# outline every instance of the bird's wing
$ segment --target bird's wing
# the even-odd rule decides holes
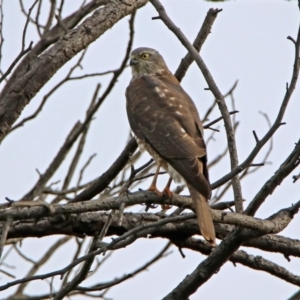
[[[206,149],[202,134],[202,129],[200,120],[191,109],[192,101],[179,84],[171,83],[156,76],[145,75],[132,80],[126,92],[127,100],[127,111],[128,117],[132,130],[138,138],[150,144],[156,151],[160,155],[177,171],[185,178],[184,179],[208,199],[210,195],[210,187],[207,178],[202,173],[200,163],[206,165]]]

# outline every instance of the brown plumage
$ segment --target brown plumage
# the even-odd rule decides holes
[[[148,151],[158,164],[168,171],[171,177],[176,181],[183,177],[186,182],[192,198],[198,218],[200,230],[206,240],[215,246],[215,233],[210,209],[207,202],[211,194],[207,167],[206,148],[203,138],[203,130],[199,115],[194,103],[189,96],[183,89],[178,81],[168,69],[162,57],[156,50],[149,48],[138,48],[132,52],[131,62],[133,77],[126,91],[128,120],[140,147]]]

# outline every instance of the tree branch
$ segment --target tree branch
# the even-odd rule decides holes
[[[217,16],[220,11],[219,9],[209,9],[201,27],[193,44],[193,46],[199,53],[201,49],[201,48],[211,31],[211,29],[215,20]],[[192,56],[189,51],[184,58],[183,58],[174,75],[178,80],[179,81],[181,81],[185,75],[189,67],[192,63],[194,60],[193,56]]]
[[[255,270],[263,271],[287,282],[295,285],[300,287],[300,276],[295,275],[290,272],[286,269],[260,256],[249,255],[248,253],[242,250],[238,250],[231,256],[229,260],[235,265],[237,263]],[[211,252],[211,248],[207,246],[204,242],[193,238],[189,238],[180,242],[181,241],[175,241],[175,244],[183,248],[187,248],[192,250],[197,251],[205,255],[209,255]],[[174,240],[171,241],[174,242]]]
[[[2,92],[0,96],[0,140],[1,142],[9,131],[11,126],[19,116],[23,109],[52,76],[68,61],[94,41],[121,19],[127,15],[132,13],[140,7],[146,4],[147,0],[129,0],[125,2],[121,2],[116,0],[111,0],[106,6],[95,11],[92,16],[88,18],[75,29],[71,30],[52,47],[35,59],[30,62],[30,67],[24,75],[14,78],[14,83],[6,93]]]
[[[262,187],[259,192],[258,192],[250,203],[245,211],[246,214],[253,216],[257,210],[267,197],[272,194],[276,187],[279,186],[284,179],[300,164],[300,139],[296,145],[296,146],[292,152],[275,173]]]

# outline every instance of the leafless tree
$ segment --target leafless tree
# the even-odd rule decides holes
[[[201,56],[201,49],[221,9],[210,9],[193,43],[189,41],[169,17],[159,0],[149,0],[158,13],[153,17],[153,22],[163,22],[185,47],[187,54],[179,63],[175,75],[181,82],[192,62],[196,62],[206,81],[212,100],[211,107],[203,115],[207,143],[217,138],[215,124],[222,121],[225,125],[227,144],[215,158],[210,157],[209,167],[213,168],[225,159],[230,159],[231,171],[212,183],[213,194],[211,206],[219,245],[214,249],[200,237],[192,203],[189,197],[179,195],[184,187],[178,186],[172,199],[143,190],[134,191],[148,178],[153,176],[153,162],[142,163],[134,138],[130,138],[124,149],[107,170],[94,179],[84,182],[84,173],[93,162],[94,154],[82,165],[80,161],[94,117],[114,89],[122,73],[126,69],[133,42],[135,16],[148,0],[98,0],[84,1],[68,15],[64,13],[65,1],[27,1],[20,0],[19,4],[24,16],[25,24],[22,29],[22,38],[20,51],[8,68],[3,69],[3,26],[5,19],[2,0],[0,6],[0,64],[2,90],[0,96],[0,139],[3,145],[6,138],[42,117],[42,111],[55,92],[71,81],[82,81],[97,78],[93,96],[86,110],[84,119],[75,123],[51,162],[35,183],[19,200],[9,198],[1,199],[0,215],[1,229],[0,253],[1,257],[0,271],[3,279],[0,291],[11,290],[10,299],[62,299],[76,295],[105,299],[107,291],[139,274],[168,255],[171,247],[179,250],[184,258],[183,249],[189,249],[206,256],[188,276],[166,295],[162,295],[163,299],[187,299],[214,275],[226,263],[230,262],[268,273],[300,288],[300,277],[266,258],[250,255],[241,246],[262,250],[267,258],[269,252],[283,254],[288,260],[291,256],[300,257],[300,241],[279,234],[289,225],[300,206],[300,200],[289,207],[282,205],[282,209],[265,219],[257,219],[255,215],[262,203],[270,198],[273,191],[285,180],[297,181],[300,177],[296,170],[300,162],[300,139],[295,145],[278,169],[257,191],[255,196],[245,208],[240,181],[251,175],[266,163],[273,146],[272,139],[283,122],[283,118],[297,82],[299,69],[300,30],[296,38],[288,37],[295,50],[295,60],[291,70],[291,76],[275,121],[263,114],[270,127],[261,138],[253,131],[256,144],[242,163],[238,161],[235,134],[240,121],[235,107],[234,94],[237,83],[225,94],[221,92]],[[90,54],[88,46],[125,17],[129,20],[129,38],[118,68],[95,73],[84,73],[83,59]],[[96,280],[95,284],[87,284],[87,278],[96,278],[104,262],[116,252],[133,245],[137,241],[148,237],[167,240],[166,245],[157,253],[137,269],[125,275],[115,274],[115,278],[110,280]],[[22,240],[32,237],[42,238],[55,235],[55,241],[39,259],[29,257],[21,248]],[[62,267],[47,273],[39,270],[51,260],[54,253],[72,242],[74,253],[60,262]],[[24,277],[17,277],[18,263],[13,271],[6,261],[13,252],[31,265]],[[20,113],[38,94],[45,93],[35,111],[23,118]],[[29,294],[25,291],[32,282],[45,279],[49,286],[39,293]],[[60,69],[65,68],[69,61],[67,74],[47,91],[41,90]],[[54,182],[54,175],[67,158],[70,163],[60,183]],[[151,209],[159,204],[171,205],[174,209],[158,214]],[[38,38],[28,43],[29,28],[37,30]],[[224,196],[229,189],[233,191],[234,201],[226,201]],[[255,159],[265,146],[264,161],[256,163]],[[219,112],[219,118],[209,122],[212,112]],[[102,78],[110,78],[103,91],[101,84]],[[55,278],[59,278],[60,286],[52,284]],[[300,293],[293,295],[290,299],[299,299]],[[142,204],[147,210],[139,211]]]

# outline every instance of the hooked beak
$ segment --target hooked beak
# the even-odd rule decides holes
[[[134,55],[132,58],[131,56],[130,62],[130,66],[133,66],[137,64],[139,62],[135,59]]]

